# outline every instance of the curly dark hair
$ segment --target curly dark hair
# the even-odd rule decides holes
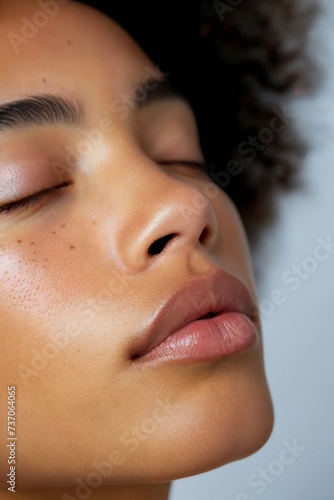
[[[223,188],[236,204],[242,217],[249,237],[253,244],[257,241],[261,229],[275,218],[275,194],[282,188],[290,188],[298,184],[298,174],[305,150],[305,145],[287,110],[289,101],[296,94],[312,87],[311,68],[313,63],[310,59],[308,48],[308,37],[310,22],[318,12],[312,1],[290,0],[170,0],[164,3],[141,0],[133,2],[114,2],[106,8],[99,2],[83,1],[106,13],[127,30],[161,69],[169,73],[169,78],[187,98],[192,106],[197,119],[203,151],[208,163],[209,175]]]

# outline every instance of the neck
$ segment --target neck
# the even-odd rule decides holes
[[[95,489],[91,488],[84,492],[78,493],[75,488],[68,488],[64,489],[60,488],[37,490],[26,492],[17,491],[15,495],[15,500],[76,500],[79,498],[83,498],[91,500],[168,500],[171,483],[161,483],[163,484],[132,485],[110,486],[100,487]],[[1,495],[2,500],[12,499],[12,494],[8,492]]]

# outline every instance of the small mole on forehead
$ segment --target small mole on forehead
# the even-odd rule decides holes
[[[56,234],[56,232],[54,231],[50,234]]]
[[[66,223],[63,223],[61,226],[61,228],[65,228],[66,227]]]
[[[67,40],[67,44],[70,45],[71,45],[72,41],[71,43],[71,40]]]
[[[17,243],[21,244],[22,242],[22,240],[17,240]]]
[[[43,82],[46,83],[46,79],[44,78],[43,77]]]
[[[73,246],[68,247],[71,249],[75,249],[75,247]]]
[[[35,242],[33,241],[29,243],[31,244],[29,245],[35,245]]]

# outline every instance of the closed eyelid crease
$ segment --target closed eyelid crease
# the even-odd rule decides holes
[[[201,169],[206,170],[208,169],[208,166],[206,162],[205,161],[201,161],[181,160],[168,160],[164,161],[159,161],[158,163],[162,165],[178,164],[196,167]]]
[[[40,200],[44,196],[53,192],[54,191],[59,190],[68,186],[72,183],[68,182],[63,182],[62,184],[45,189],[33,194],[17,200],[9,201],[5,203],[0,206],[0,214],[7,214],[17,209],[22,208]]]

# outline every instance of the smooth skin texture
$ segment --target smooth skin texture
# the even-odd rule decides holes
[[[17,499],[78,498],[78,483],[96,499],[167,499],[171,480],[210,470],[253,453],[267,441],[273,425],[272,404],[265,377],[261,339],[255,347],[231,358],[201,363],[162,363],[139,371],[130,354],[134,343],[146,328],[160,304],[191,279],[222,268],[244,282],[256,305],[257,299],[247,240],[238,212],[225,193],[212,184],[206,173],[180,160],[203,162],[194,116],[187,102],[177,97],[161,98],[136,108],[129,102],[119,112],[119,98],[130,95],[154,73],[160,82],[163,75],[126,32],[106,16],[74,1],[62,6],[35,35],[15,49],[7,34],[22,32],[23,17],[32,20],[41,7],[34,1],[1,1],[0,6],[0,55],[1,67],[0,104],[42,94],[54,94],[77,102],[81,122],[32,125],[0,131],[0,205],[61,185],[33,205],[0,214],[1,418],[0,452],[1,498],[10,498],[4,478],[8,471],[4,410],[7,406],[7,386],[16,385],[17,409]],[[159,238],[172,234],[174,238],[153,256],[148,249]],[[96,143],[84,143],[100,130]],[[77,153],[70,163],[69,151]]]

